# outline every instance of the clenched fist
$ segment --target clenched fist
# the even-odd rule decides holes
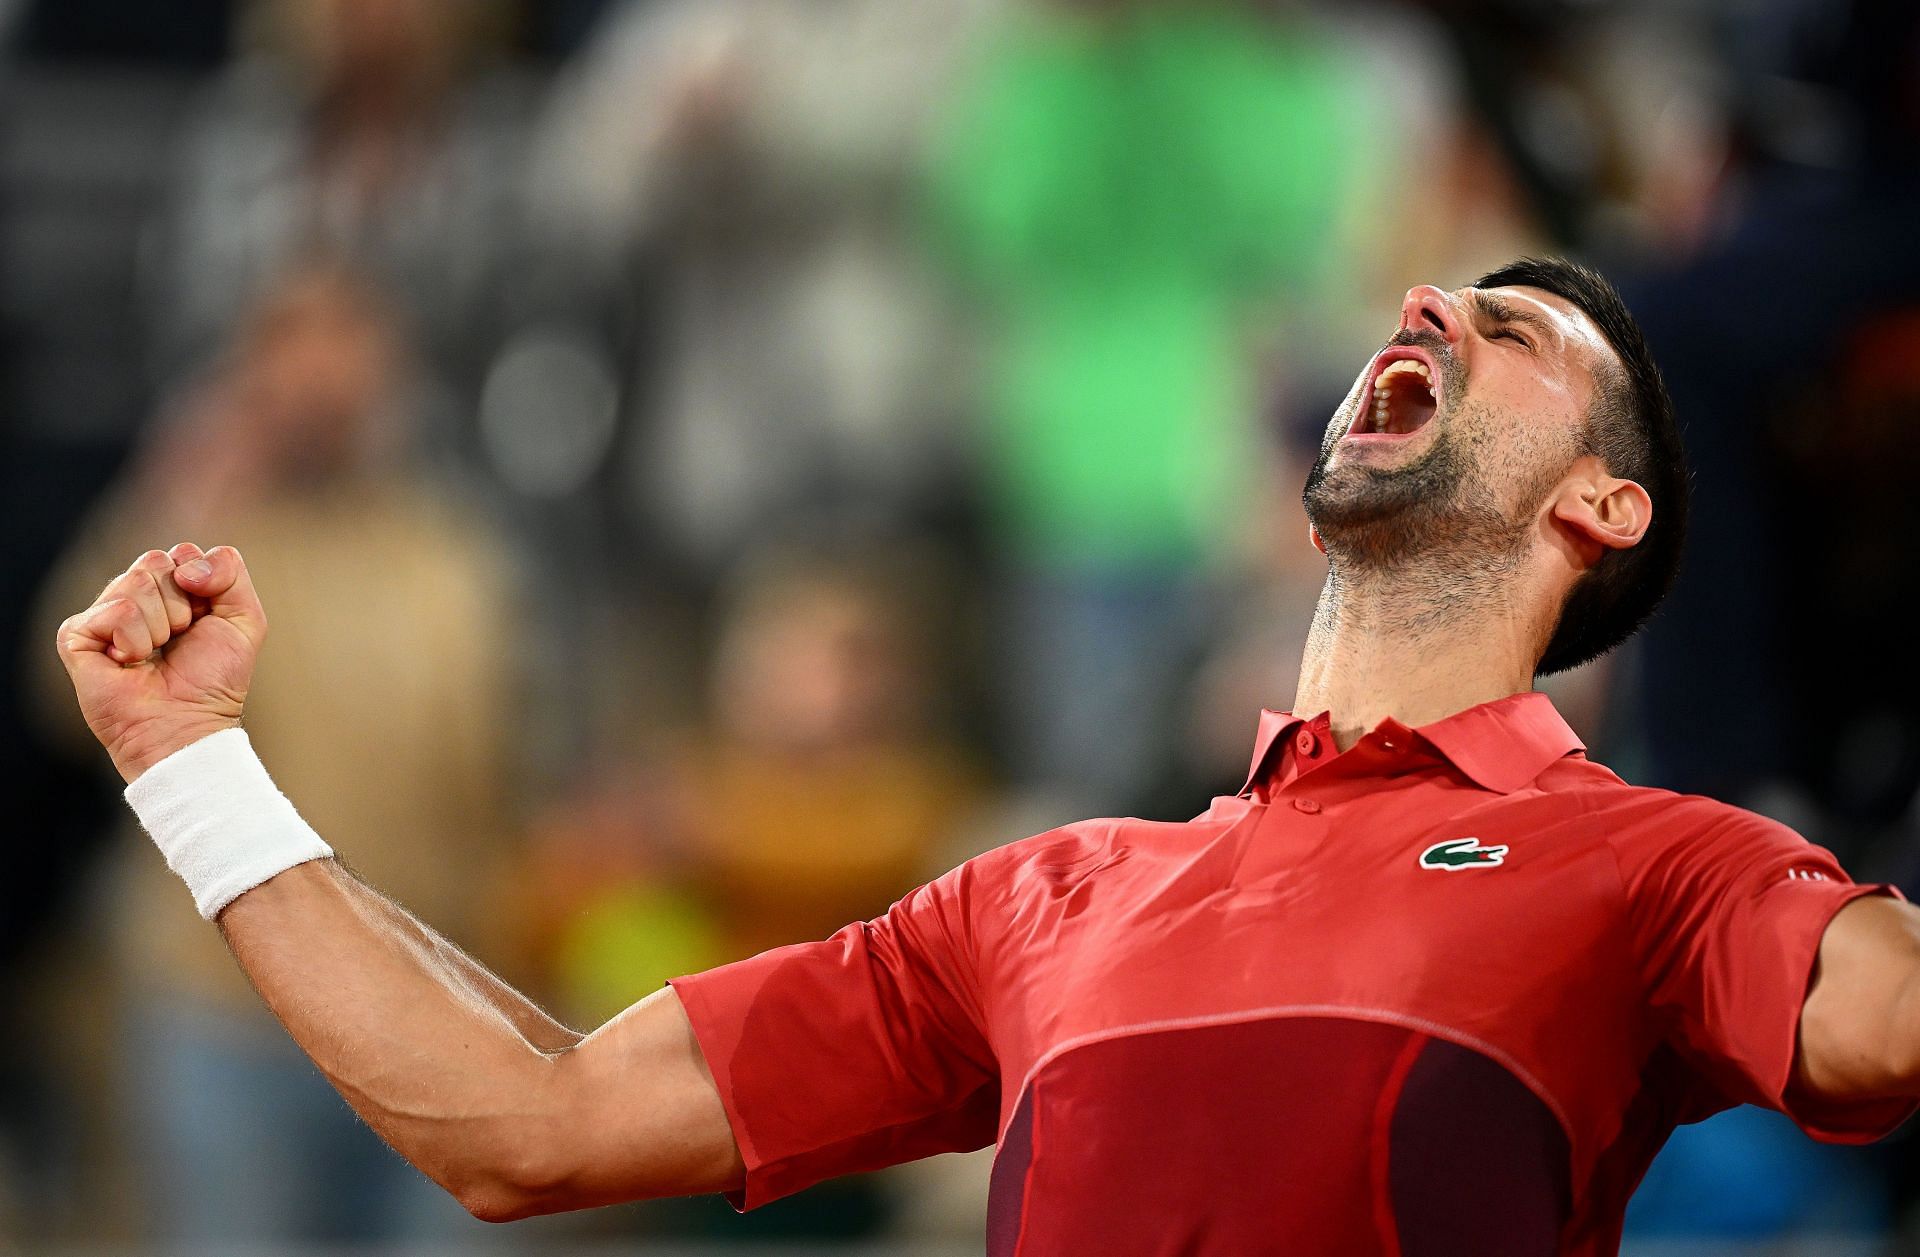
[[[204,552],[189,542],[165,552],[150,550],[107,586],[92,606],[62,623],[56,643],[87,722],[128,782],[174,751],[215,732],[238,724],[257,654],[268,625],[240,554],[230,546]]]

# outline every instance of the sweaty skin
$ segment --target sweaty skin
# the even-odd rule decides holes
[[[294,867],[234,900],[217,922],[247,975],[294,1038],[369,1124],[478,1216],[492,1221],[634,1199],[739,1188],[745,1170],[717,1092],[676,994],[663,988],[584,1037],[559,1023],[331,859]],[[1419,555],[1421,579],[1387,578],[1355,561],[1365,539],[1330,528],[1314,534],[1331,566],[1301,670],[1294,712],[1328,712],[1341,750],[1389,716],[1415,727],[1528,688],[1567,589],[1606,551],[1638,542],[1653,509],[1644,490],[1583,456],[1542,482],[1538,468],[1583,419],[1610,349],[1584,314],[1557,297],[1529,288],[1447,292],[1425,286],[1409,292],[1398,331],[1439,345],[1452,365],[1443,412],[1408,440],[1340,444],[1364,394],[1364,374],[1329,428],[1323,493],[1358,492],[1440,440],[1459,441],[1493,521],[1507,527],[1496,556],[1437,547]],[[89,724],[129,783],[173,751],[238,722],[267,621],[239,553],[184,544],[142,555],[87,608],[61,625],[56,643]],[[1836,1102],[1920,1096],[1920,910],[1876,897],[1842,908],[1825,933],[1801,1018],[1795,1084],[1805,1098]]]

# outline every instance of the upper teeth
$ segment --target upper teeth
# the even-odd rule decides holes
[[[1416,373],[1431,391],[1432,385],[1431,375],[1425,363],[1415,359],[1397,359],[1385,366],[1375,378],[1372,395],[1373,403],[1373,417],[1378,428],[1385,428],[1389,418],[1388,390],[1383,386],[1390,376],[1403,373]]]

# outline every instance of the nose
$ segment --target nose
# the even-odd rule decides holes
[[[1438,332],[1450,344],[1458,344],[1463,332],[1463,324],[1455,310],[1452,298],[1444,291],[1432,285],[1420,285],[1409,290],[1404,300],[1400,325],[1400,331],[1423,331]]]

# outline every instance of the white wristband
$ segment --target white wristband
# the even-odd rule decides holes
[[[201,915],[210,921],[234,898],[293,866],[332,855],[332,850],[306,822],[274,784],[242,729],[232,728],[202,738],[153,765],[126,788],[125,798],[174,871],[188,884]]]

